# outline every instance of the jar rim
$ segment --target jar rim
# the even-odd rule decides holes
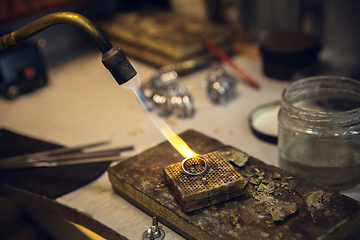
[[[281,107],[288,111],[293,115],[301,115],[301,118],[306,118],[308,117],[315,121],[336,121],[341,119],[343,123],[344,117],[350,115],[354,115],[355,118],[358,117],[360,118],[360,106],[359,107],[347,110],[332,112],[334,111],[327,112],[323,112],[310,110],[295,106],[294,104],[289,101],[286,97],[289,91],[299,86],[304,85],[309,82],[322,81],[326,79],[333,80],[339,80],[348,82],[359,86],[360,90],[360,81],[351,78],[339,76],[317,76],[315,77],[311,77],[298,80],[291,83],[283,89],[281,97]],[[353,117],[351,117],[347,122],[353,120]],[[359,116],[355,116],[357,113]],[[360,97],[360,92],[359,95]]]

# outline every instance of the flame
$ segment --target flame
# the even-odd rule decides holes
[[[165,137],[176,150],[185,158],[189,158],[194,157],[199,155],[193,151],[185,142],[185,141],[172,131],[170,127],[165,123],[163,121],[163,124],[160,130]]]
[[[152,110],[148,108],[150,105],[143,94],[140,90],[140,80],[138,75],[133,78],[133,79],[122,85],[123,87],[128,89],[132,89],[142,105],[148,115],[154,124],[175,149],[185,158],[189,158],[194,157],[199,155],[190,148],[181,137],[180,137],[163,121],[157,117],[152,116],[148,110]]]

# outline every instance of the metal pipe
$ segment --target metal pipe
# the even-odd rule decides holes
[[[70,12],[59,12],[55,13],[49,14],[27,25],[20,29],[9,34],[2,36],[0,42],[0,54],[10,50],[16,47],[29,38],[46,29],[52,26],[59,24],[67,24],[72,25],[79,28],[83,30],[93,38],[103,54],[113,47],[109,41],[96,25],[91,21],[85,17],[79,14]]]
[[[27,39],[52,26],[59,24],[69,24],[84,30],[95,42],[100,50],[103,54],[102,62],[109,70],[118,83],[122,84],[126,82],[136,75],[136,72],[126,57],[124,52],[119,47],[114,47],[106,37],[94,23],[82,15],[70,12],[59,12],[55,13],[49,14],[29,24],[18,30],[0,37],[0,55],[1,55],[15,48]]]

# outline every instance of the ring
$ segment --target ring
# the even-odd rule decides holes
[[[201,175],[205,173],[207,169],[207,164],[206,160],[202,157],[201,156],[197,156],[195,157],[187,158],[182,161],[181,165],[182,169],[186,174],[195,176],[197,175]]]

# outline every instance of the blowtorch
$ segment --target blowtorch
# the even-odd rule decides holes
[[[58,12],[56,13],[49,14],[29,24],[18,30],[2,36],[0,39],[0,55],[1,55],[17,47],[27,39],[44,30],[52,26],[59,24],[69,24],[84,30],[95,42],[102,53],[102,62],[107,69],[108,69],[120,86],[134,77],[137,73],[126,57],[126,56],[122,49],[118,47],[114,47],[106,37],[94,23],[87,18],[79,14],[70,12]]]

